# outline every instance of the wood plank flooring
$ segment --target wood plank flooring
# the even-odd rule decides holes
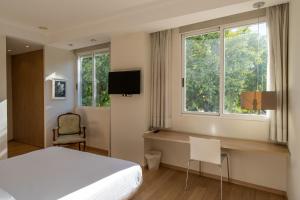
[[[189,183],[189,187],[187,191],[184,190],[185,186],[186,173],[167,168],[162,167],[156,171],[150,171],[146,169],[143,170],[144,181],[143,184],[137,193],[131,200],[220,200],[220,182],[216,180],[199,176],[195,174],[190,174]],[[241,186],[225,182],[223,184],[223,200],[286,200],[285,197]]]
[[[143,169],[143,183],[139,190],[131,200],[220,200],[220,182],[216,180],[199,176],[195,174],[190,174],[189,185],[189,189],[184,191],[186,174],[183,172],[163,167],[158,170],[156,171],[150,171],[146,169]],[[285,197],[254,189],[225,182],[223,183],[223,200],[287,200]],[[41,148],[12,141],[8,143],[8,156],[11,157],[19,155],[40,149]],[[87,147],[86,151],[88,152],[107,156],[107,152],[93,148]],[[79,146],[72,146],[69,148],[77,149]]]
[[[22,143],[21,143],[14,141],[9,141],[8,144],[8,158],[9,158],[20,155],[31,152],[37,150],[41,149],[42,148],[38,147]]]

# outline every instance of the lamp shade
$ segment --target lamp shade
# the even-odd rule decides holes
[[[242,92],[240,98],[241,96],[241,106],[243,109],[254,110],[276,110],[277,107],[277,103],[276,92],[272,91],[253,91],[249,92]]]

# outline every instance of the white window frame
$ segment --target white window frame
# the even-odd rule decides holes
[[[102,106],[96,106],[96,95],[97,90],[96,87],[97,87],[96,82],[96,75],[95,70],[96,72],[95,59],[95,55],[103,53],[109,53],[110,55],[110,49],[108,48],[104,48],[102,49],[98,49],[96,50],[79,53],[77,55],[77,103],[79,107],[104,107]],[[81,58],[85,56],[87,56],[87,57],[91,56],[93,60],[92,63],[93,67],[92,76],[93,90],[92,106],[83,106],[81,100],[81,90],[82,92],[81,83]]]
[[[186,50],[185,49],[186,45],[185,44],[185,40],[187,37],[191,37],[193,36],[206,34],[212,32],[220,32],[220,38],[221,36],[220,27],[210,27],[212,28],[203,29],[187,33],[183,34],[182,34],[181,38],[182,44],[182,64],[181,79],[184,80],[184,86],[183,88],[181,84],[182,100],[182,114],[204,115],[219,116],[219,112],[205,112],[187,111],[185,110],[186,104],[186,77],[185,79],[186,69],[185,54]],[[220,64],[219,66],[219,73],[220,71]]]
[[[182,98],[181,109],[181,114],[186,115],[212,116],[224,118],[238,119],[264,121],[269,121],[269,112],[265,115],[251,114],[227,113],[226,114],[224,109],[225,91],[225,59],[224,61],[225,55],[225,40],[224,35],[225,29],[237,27],[250,25],[258,23],[258,18],[253,18],[255,19],[246,20],[217,26],[199,30],[183,33],[181,35],[181,52],[182,62],[181,79],[184,80],[184,88],[181,84],[181,94]],[[185,56],[185,39],[192,36],[204,34],[211,32],[215,32],[220,31],[220,48],[219,81],[219,113],[211,112],[185,111],[186,103],[186,82],[185,71],[186,67]],[[259,17],[259,23],[266,22],[266,17]],[[266,81],[268,81],[267,86],[269,83],[269,74]]]

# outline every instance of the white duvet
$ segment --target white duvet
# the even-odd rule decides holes
[[[0,160],[0,186],[6,193],[6,198],[0,200],[10,200],[14,198],[17,200],[52,200],[56,199],[63,200],[117,200],[126,199],[133,195],[142,182],[142,171],[140,166],[132,162],[111,158],[59,147],[52,147],[5,160]]]

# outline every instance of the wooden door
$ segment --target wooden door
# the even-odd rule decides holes
[[[13,128],[14,140],[24,143],[40,147],[44,147],[44,77],[44,73],[43,50],[38,50],[40,51],[36,51],[18,55],[12,56],[12,76],[13,116]]]

